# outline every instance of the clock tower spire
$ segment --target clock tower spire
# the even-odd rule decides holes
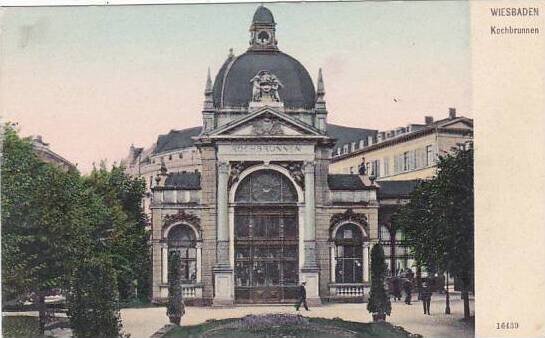
[[[250,41],[250,46],[249,50],[278,50],[277,45],[277,41],[275,35],[275,27],[276,25],[272,12],[261,4],[257,9],[253,17],[252,23],[250,27],[250,32],[251,36]]]

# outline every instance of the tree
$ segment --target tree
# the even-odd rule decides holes
[[[167,315],[171,323],[178,325],[180,325],[181,317],[185,314],[185,310],[182,296],[181,275],[181,259],[180,254],[176,251],[170,253],[168,269],[168,279],[169,285],[168,290],[168,294]]]
[[[122,332],[122,325],[119,312],[117,283],[116,272],[110,259],[106,257],[91,257],[83,260],[73,271],[70,282],[70,288],[67,299],[68,301],[68,315],[70,319],[70,323],[75,337],[79,338],[90,337],[126,337]]]
[[[45,296],[53,289],[65,287],[68,275],[73,263],[93,250],[92,236],[93,226],[102,215],[102,209],[97,205],[98,200],[84,188],[77,171],[65,172],[38,159],[33,150],[30,140],[20,138],[13,127],[8,124],[3,128],[2,189],[2,243],[3,257],[2,272],[3,296],[7,299],[32,297],[39,306],[40,330],[44,332],[45,322]]]
[[[464,301],[464,318],[469,320],[470,314],[468,290],[472,289],[474,265],[474,202],[473,179],[473,148],[459,150],[439,158],[437,176],[431,180],[421,182],[411,194],[409,203],[402,207],[393,218],[393,222],[404,231],[418,263],[429,268],[434,267],[448,272],[456,278],[462,281],[462,294]]]
[[[109,211],[110,215],[109,223],[105,225],[106,237],[105,245],[114,263],[114,268],[117,273],[119,291],[121,300],[125,301],[131,298],[135,279],[138,290],[137,294],[146,299],[150,290],[151,260],[148,240],[149,236],[146,227],[148,221],[143,211],[141,202],[145,192],[145,184],[142,179],[134,178],[127,175],[122,167],[113,166],[109,171],[103,162],[99,169],[95,168],[89,176],[85,178],[86,184],[97,194],[101,196]]]
[[[368,311],[373,314],[373,320],[376,321],[385,320],[386,316],[391,314],[391,305],[390,300],[385,288],[385,281],[387,269],[384,252],[382,246],[378,243],[373,246],[371,253],[371,287],[369,299],[367,306]]]

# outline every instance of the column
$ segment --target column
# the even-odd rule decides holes
[[[201,283],[202,279],[202,266],[201,268],[202,262],[202,242],[197,242],[196,245],[196,283]]]
[[[363,281],[365,282],[369,282],[369,249],[370,243],[368,242],[364,242],[363,245]]]
[[[226,162],[218,162],[218,179],[217,202],[217,259],[218,265],[225,266],[229,266],[229,235],[228,212],[228,190],[229,164]]]
[[[334,283],[336,282],[336,262],[335,247],[336,247],[334,242],[333,241],[330,245],[330,268],[331,282]]]
[[[162,259],[162,283],[164,284],[168,283],[168,249],[166,246],[162,246],[164,247],[161,247]]]
[[[304,268],[317,269],[315,249],[315,215],[316,211],[315,206],[315,177],[314,179],[315,170],[314,163],[310,162],[305,162],[304,168],[305,182],[305,223],[304,230],[305,252]]]
[[[216,249],[217,265],[213,268],[214,274],[214,293],[213,306],[221,306],[231,305],[234,303],[233,280],[233,270],[230,264],[229,255],[229,223],[228,200],[228,190],[229,164],[226,162],[219,162],[217,169],[218,180],[217,187],[217,220],[216,224],[217,230],[217,244]]]
[[[319,294],[319,268],[316,261],[315,219],[316,210],[315,203],[315,168],[314,163],[309,161],[304,163],[305,189],[305,205],[304,244],[304,262],[301,271],[301,280],[306,282],[307,299],[308,303],[314,306],[321,305],[321,300]]]

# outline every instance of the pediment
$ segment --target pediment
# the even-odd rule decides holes
[[[211,137],[301,137],[312,136],[327,137],[318,130],[286,114],[270,109],[264,109],[248,115],[227,125],[221,127],[209,133]]]

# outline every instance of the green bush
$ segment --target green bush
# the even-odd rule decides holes
[[[383,249],[380,244],[375,244],[371,251],[371,287],[368,305],[367,306],[367,310],[379,319],[385,320],[385,315],[390,315],[391,311],[391,305],[389,297],[384,287],[387,268]]]
[[[169,261],[168,281],[169,281],[167,312],[167,316],[169,317],[171,323],[178,325],[180,325],[181,317],[185,314],[185,310],[182,296],[181,273],[181,259],[179,254],[176,250],[170,254]]]
[[[68,304],[68,313],[73,331],[75,337],[81,338],[86,337],[128,337],[122,333],[122,325],[119,312],[119,300],[116,275],[111,260],[103,258],[92,258],[82,262],[74,271],[70,283],[70,291],[67,298]]]

